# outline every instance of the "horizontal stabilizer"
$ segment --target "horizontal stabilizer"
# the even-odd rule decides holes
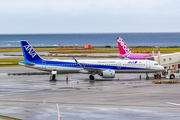
[[[30,65],[34,65],[36,64],[29,61],[20,61],[22,62],[18,62],[18,64],[26,64]]]

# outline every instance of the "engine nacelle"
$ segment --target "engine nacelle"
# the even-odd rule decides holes
[[[102,71],[100,74],[100,76],[102,76],[104,78],[114,78],[115,76],[115,70],[104,70],[106,71]]]

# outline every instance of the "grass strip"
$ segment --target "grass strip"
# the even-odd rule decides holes
[[[22,52],[22,48],[0,48],[0,52]],[[51,48],[47,47],[49,48],[43,47],[39,47],[41,48],[33,48],[37,51],[55,51],[59,49],[56,47],[49,47]]]
[[[8,116],[0,115],[0,120],[22,120],[22,119],[10,117]]]
[[[19,66],[18,62],[23,61],[25,60],[23,59],[0,59],[0,67],[14,66]]]
[[[60,49],[57,47],[39,47],[35,48],[37,47],[33,48],[37,51],[50,51],[50,53],[119,53],[119,48],[117,47],[108,48],[102,47],[96,47],[92,49],[83,49],[67,48]],[[152,48],[150,47],[130,47],[130,50],[134,53],[147,53],[144,51],[149,51],[150,53],[152,52]],[[161,47],[160,49],[161,53],[171,53],[180,52],[180,48],[178,47],[173,48],[171,47]],[[22,49],[20,48],[0,48],[0,52],[22,52]],[[157,53],[158,53],[158,48],[154,48],[154,52]]]

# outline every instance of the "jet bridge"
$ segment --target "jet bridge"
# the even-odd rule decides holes
[[[169,68],[170,69],[174,67],[174,66],[178,66],[176,67],[180,68],[180,52],[175,53],[167,54],[166,54],[158,56],[154,56],[154,61],[158,62],[158,63],[166,68]]]
[[[177,68],[180,68],[180,52],[168,54],[165,54],[161,55],[160,52],[160,48],[158,48],[158,52],[159,56],[154,56],[154,51],[152,47],[152,57],[144,58],[141,59],[156,61],[157,63],[158,61],[158,63],[166,68],[170,69],[174,67],[175,66],[177,66]]]
[[[172,79],[176,78],[180,78],[180,52],[168,54],[165,54],[161,55],[160,53],[160,49],[158,49],[159,56],[154,56],[154,52],[152,47],[152,56],[154,57],[144,58],[142,59],[155,61],[157,62],[161,65],[164,66],[165,70],[162,74],[165,75],[166,78]],[[157,73],[155,75],[154,73],[154,78],[157,79],[157,78],[161,78],[161,74]],[[172,72],[173,71],[175,72]]]

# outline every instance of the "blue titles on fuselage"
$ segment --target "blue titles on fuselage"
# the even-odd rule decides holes
[[[97,63],[115,63],[115,61],[97,61]]]
[[[128,64],[137,64],[137,61],[128,61]]]

